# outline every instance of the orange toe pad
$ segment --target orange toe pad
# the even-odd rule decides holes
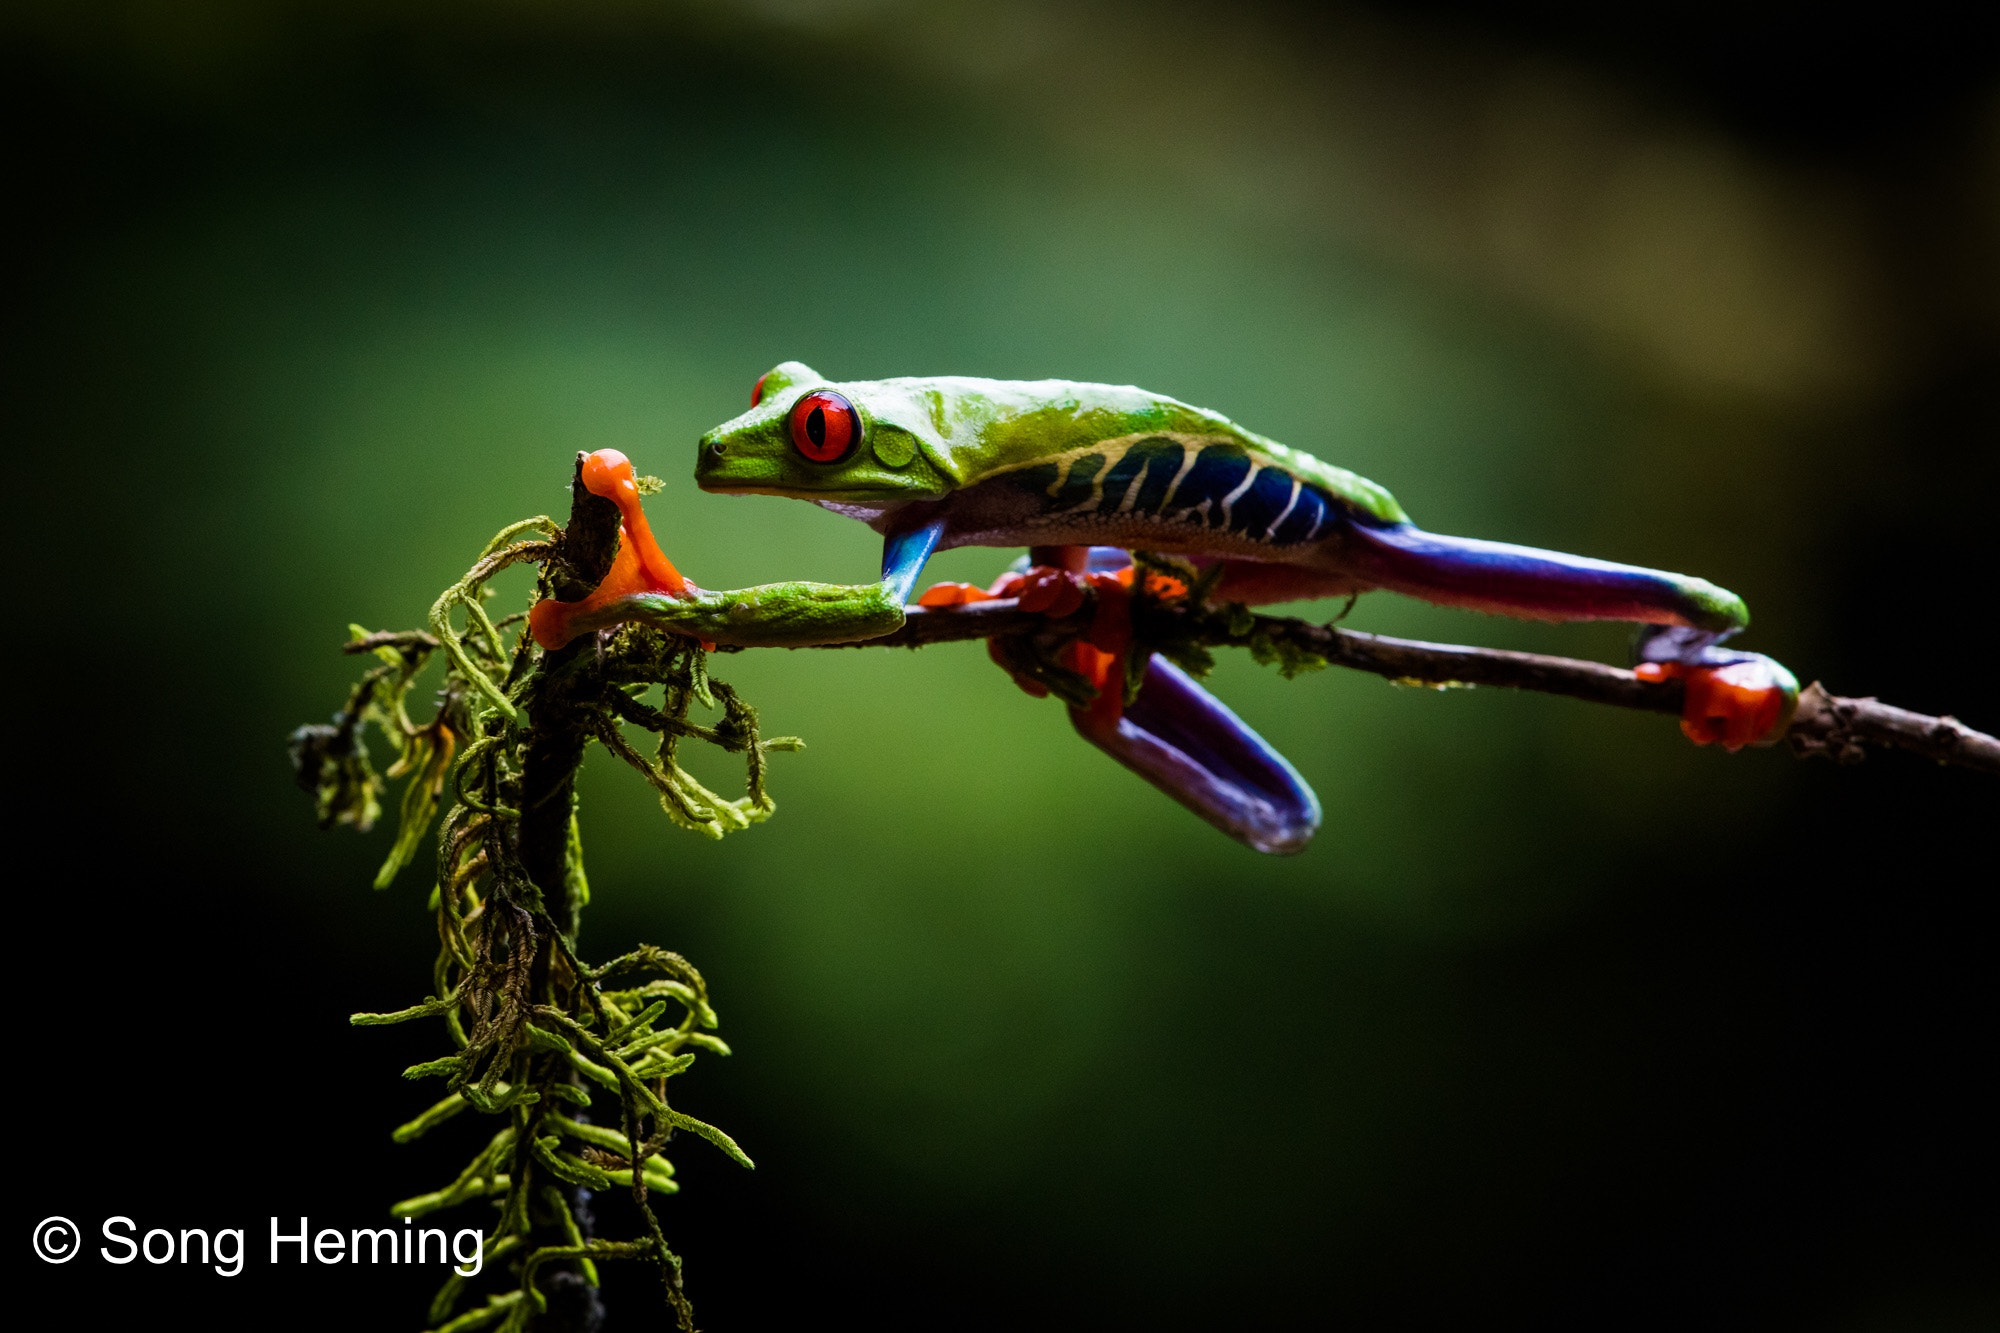
[[[917,605],[935,608],[949,607],[989,600],[992,594],[974,584],[954,582],[940,582],[925,591],[917,600]]]
[[[1747,661],[1712,667],[1674,663],[1643,663],[1633,670],[1638,679],[1657,682],[1679,677],[1686,683],[1681,725],[1688,738],[1698,745],[1718,744],[1732,752],[1764,739],[1784,720],[1791,693],[1775,679],[1764,662]]]
[[[1085,579],[1069,571],[1053,567],[1037,566],[1029,570],[1016,594],[1019,610],[1044,614],[1057,620],[1072,614],[1081,608],[1085,599]]]

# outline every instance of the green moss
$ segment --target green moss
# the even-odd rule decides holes
[[[330,724],[301,727],[291,739],[300,785],[313,794],[320,825],[367,831],[378,820],[390,781],[401,780],[398,833],[374,883],[389,888],[435,827],[439,870],[430,897],[441,943],[431,997],[400,1012],[351,1016],[358,1027],[440,1018],[454,1051],[405,1070],[405,1078],[443,1078],[445,1096],[392,1134],[407,1143],[469,1113],[500,1123],[453,1181],[394,1204],[394,1215],[412,1216],[483,1202],[498,1209],[486,1233],[486,1277],[501,1285],[468,1309],[477,1282],[454,1275],[439,1292],[428,1319],[439,1330],[523,1330],[547,1306],[546,1275],[565,1269],[595,1288],[597,1260],[626,1258],[656,1265],[681,1328],[694,1328],[677,1256],[668,1245],[651,1196],[678,1190],[664,1148],[677,1132],[697,1134],[746,1167],[753,1164],[728,1134],[671,1106],[668,1081],[689,1071],[701,1052],[728,1054],[702,974],[681,955],[649,945],[595,968],[575,956],[579,916],[590,897],[571,779],[591,739],[641,772],[675,824],[717,839],[767,818],[776,807],[765,787],[767,754],[800,745],[796,738],[762,738],[756,712],[732,687],[707,675],[707,655],[695,640],[637,624],[606,631],[577,649],[545,654],[525,632],[525,613],[491,618],[489,579],[516,562],[543,565],[542,596],[565,534],[549,518],[532,519],[505,528],[432,607],[428,632],[371,633],[355,625],[347,651],[374,659]],[[545,863],[562,867],[536,883],[524,793],[531,764],[546,764],[551,734],[566,731],[578,742],[560,753],[569,771],[536,779],[570,806]],[[574,1190],[628,1189],[644,1222],[644,1234],[623,1241],[583,1235],[571,1205]],[[745,795],[733,799],[710,790],[680,766],[678,748],[690,740],[745,757]],[[444,664],[435,713],[419,724],[407,712],[413,688],[435,659]],[[379,775],[369,757],[370,730],[396,757]],[[650,756],[624,735],[622,723],[658,738]]]

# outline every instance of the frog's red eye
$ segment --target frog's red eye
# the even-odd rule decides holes
[[[765,385],[772,373],[767,371],[764,375],[760,376],[753,387],[750,404],[753,408],[759,405],[764,394]]]
[[[791,408],[790,431],[795,448],[807,459],[821,463],[838,462],[852,452],[861,434],[861,422],[853,405],[839,393],[821,390],[805,395]]]

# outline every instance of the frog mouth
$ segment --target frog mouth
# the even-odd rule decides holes
[[[811,493],[794,484],[772,484],[726,478],[715,478],[697,474],[696,483],[704,493],[733,496],[762,495],[790,499],[802,499],[839,514],[869,520],[910,501],[912,497],[900,495],[893,499],[885,498],[880,490],[833,489]]]
[[[816,476],[783,462],[749,455],[715,454],[713,446],[702,449],[695,471],[695,482],[703,492],[732,495],[766,495],[803,500],[822,505],[837,503],[873,514],[915,498],[906,487],[873,483],[869,479],[842,475]],[[849,514],[850,508],[835,511]]]

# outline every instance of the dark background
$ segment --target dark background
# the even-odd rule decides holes
[[[371,1226],[389,1201],[443,1183],[472,1147],[469,1126],[399,1149],[386,1132],[431,1099],[395,1071],[442,1052],[437,1030],[349,1030],[343,1016],[421,997],[433,947],[421,863],[383,895],[366,888],[390,835],[316,834],[281,739],[341,699],[343,626],[412,627],[493,529],[561,504],[574,450],[616,445],[670,483],[650,508],[669,553],[705,585],[872,573],[872,536],[804,505],[700,496],[690,448],[774,361],[801,356],[834,378],[940,372],[1132,381],[1203,404],[1388,484],[1424,525],[1686,570],[1744,592],[1759,619],[1746,640],[1832,687],[2000,727],[1989,641],[2000,313],[2000,103],[1992,40],[1956,7],[1898,5],[1847,28],[1818,11],[1633,7],[752,4],[292,4],[24,5],[0,20],[9,108],[8,487],[17,559],[12,721],[16,1215],[248,1229],[252,1263],[240,1278],[83,1259],[56,1274],[82,1328],[199,1312],[208,1327],[419,1327],[430,1273],[267,1266],[268,1217]],[[746,1145],[755,1174],[688,1142],[665,1217],[705,1327],[770,1328],[858,1317],[889,1327],[1573,1324],[1971,1330],[2000,1323],[1992,1151],[1993,783],[1888,754],[1851,769],[1692,750],[1665,721],[1498,693],[1430,694],[1327,673],[1290,683],[1231,660],[1214,687],[1296,760],[1329,811],[1315,848],[1283,863],[1238,850],[1117,769],[963,645],[915,654],[752,654],[717,667],[808,751],[776,763],[777,819],[715,847],[672,829],[629,773],[585,770],[589,957],[651,939],[704,967],[736,1054],[684,1079],[678,1100]],[[1354,613],[1361,628],[1617,657],[1618,631],[1517,625],[1376,599]],[[656,1293],[616,1274],[613,1328],[658,1324]],[[935,573],[985,579],[1006,555],[957,551]]]

